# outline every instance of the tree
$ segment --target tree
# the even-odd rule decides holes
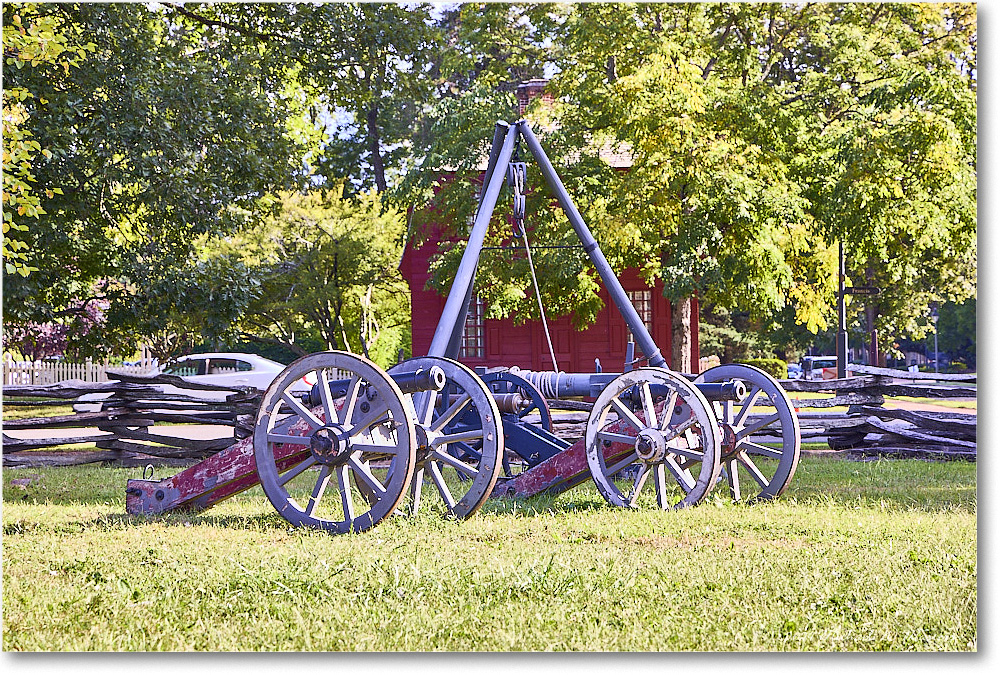
[[[105,310],[108,303],[98,300],[91,300],[76,307],[72,315],[60,321],[52,321],[44,323],[26,322],[3,322],[3,341],[5,350],[15,351],[28,361],[36,361],[47,357],[58,356],[75,352],[77,344],[96,328],[101,328],[106,319]]]
[[[344,198],[342,184],[333,189],[282,195],[280,211],[261,225],[237,236],[206,242],[205,251],[244,266],[260,286],[238,323],[244,339],[284,345],[302,356],[307,353],[302,340],[316,334],[325,348],[364,352],[386,367],[395,361],[398,349],[409,341],[408,289],[398,270],[406,228],[405,218],[398,211],[383,207],[373,190],[352,200]]]
[[[695,293],[707,303],[748,312],[776,335],[777,321],[793,318],[815,333],[834,317],[836,244],[845,240],[852,263],[849,276],[856,285],[878,285],[887,290],[878,300],[877,325],[891,333],[926,331],[920,310],[933,298],[968,298],[975,285],[975,9],[972,5],[580,5],[561,29],[555,60],[562,70],[552,82],[564,104],[558,117],[570,154],[598,159],[602,148],[626,148],[634,157],[631,171],[579,186],[612,196],[601,210],[634,231],[626,252],[646,260],[650,273],[661,276],[672,300]],[[606,249],[630,238],[610,235]]]
[[[28,263],[28,244],[22,234],[29,229],[24,220],[44,214],[39,196],[29,184],[36,181],[31,164],[38,153],[49,159],[51,151],[42,147],[27,128],[30,103],[45,105],[48,101],[36,95],[25,86],[5,86],[3,90],[3,238],[2,253],[6,273],[26,276],[37,269]],[[56,17],[38,15],[33,6],[11,6],[9,15],[5,11],[3,31],[4,64],[19,70],[27,66],[68,73],[71,66],[77,65],[88,50],[94,50],[93,42],[78,46],[72,45],[61,31],[64,23]],[[44,188],[47,196],[62,192],[58,185]]]
[[[85,35],[97,46],[92,55],[68,71],[48,65],[5,72],[5,86],[22,87],[35,95],[24,102],[29,113],[24,128],[49,153],[32,158],[31,169],[40,184],[63,188],[39,199],[43,211],[24,239],[29,248],[25,264],[39,269],[26,278],[8,277],[5,284],[5,317],[42,324],[79,311],[77,301],[99,296],[109,301],[107,330],[91,346],[95,349],[131,351],[144,332],[170,328],[169,323],[203,311],[229,311],[217,304],[199,305],[200,297],[177,292],[185,277],[174,273],[192,258],[192,244],[200,234],[234,231],[262,218],[274,202],[266,196],[274,190],[295,185],[304,178],[301,158],[308,143],[290,121],[301,113],[301,103],[271,59],[165,20],[164,12],[136,4],[85,5],[36,5],[39,16],[57,21],[72,44]],[[148,312],[163,296],[192,299],[193,305],[177,306],[172,318]],[[4,4],[5,27],[17,9]]]
[[[813,49],[798,49],[794,69],[807,69],[797,93],[805,110],[812,113],[812,151],[800,166],[802,181],[806,184],[819,234],[831,243],[842,239],[847,250],[849,275],[854,285],[873,285],[884,289],[869,305],[869,322],[890,335],[924,335],[930,326],[923,317],[928,303],[947,300],[961,301],[976,294],[976,147],[975,6],[959,4],[886,6],[838,5],[825,8],[808,37]]]
[[[977,359],[976,349],[977,341],[976,318],[977,299],[973,298],[963,303],[944,303],[939,310],[940,317],[937,325],[939,350],[948,354],[953,361],[962,361],[969,367],[975,370]]]
[[[285,5],[253,5],[222,3],[194,8],[167,2],[169,9],[186,25],[210,30],[219,37],[289,60],[293,65],[286,74],[308,93],[311,121],[324,130],[324,140],[311,160],[317,173],[333,183],[346,177],[349,193],[361,193],[374,187],[380,194],[387,190],[392,179],[410,166],[414,126],[431,94],[438,62],[442,59],[440,32],[429,4],[328,3]]]

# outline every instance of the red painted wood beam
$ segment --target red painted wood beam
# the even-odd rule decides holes
[[[508,481],[498,484],[490,497],[495,498],[507,497],[524,498],[545,492],[560,493],[570,489],[588,480],[591,476],[587,460],[585,439],[580,439],[575,444]],[[615,442],[604,449],[604,456],[609,464],[622,458],[634,449],[633,445]],[[625,433],[632,427],[626,421],[619,421],[611,425],[607,430],[613,433]]]
[[[202,511],[223,500],[259,484],[252,437],[248,437],[169,478],[157,481],[134,479],[128,480],[126,490],[126,512],[132,514],[153,514],[176,510]],[[280,471],[290,469],[309,458],[310,452],[307,445],[276,444],[273,449],[276,463]],[[301,419],[290,427],[287,433],[294,436],[308,436],[309,426]],[[321,407],[312,410],[320,419],[324,418]]]

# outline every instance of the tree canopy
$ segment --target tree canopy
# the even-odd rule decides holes
[[[849,284],[880,286],[884,293],[867,302],[880,332],[918,338],[928,331],[927,305],[962,301],[976,294],[976,9],[974,4],[496,3],[378,5],[365,3],[28,5],[7,2],[4,10],[4,189],[5,323],[48,322],[75,315],[95,296],[108,303],[102,345],[115,350],[154,336],[165,348],[246,333],[292,345],[292,333],[358,349],[369,316],[386,326],[399,322],[364,306],[368,287],[386,312],[401,312],[389,267],[404,211],[413,213],[408,236],[419,242],[430,223],[455,236],[435,262],[433,284],[446,290],[460,253],[495,120],[518,117],[514,93],[519,82],[547,76],[553,101],[533,101],[527,115],[613,267],[661,279],[672,302],[695,295],[717,316],[736,315],[776,349],[801,345],[833,323],[838,243],[847,247]],[[579,248],[545,248],[534,254],[547,311],[587,325],[600,310],[596,277]],[[484,253],[477,280],[491,317],[536,315],[525,256],[509,250]],[[278,257],[293,266],[313,255],[349,257],[355,280],[302,279],[314,297],[280,315],[261,298],[279,297]],[[558,247],[576,242],[534,168],[529,166],[528,230],[531,243]],[[364,236],[321,234],[317,223],[344,223],[386,233],[385,246]],[[496,215],[486,244],[515,245],[505,217]],[[339,309],[334,324],[310,308],[325,293]],[[352,247],[372,246],[371,269]],[[852,303],[852,322],[860,321],[862,302]],[[340,249],[319,246],[332,236]]]

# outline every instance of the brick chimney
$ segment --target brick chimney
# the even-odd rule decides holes
[[[552,103],[554,99],[552,93],[544,91],[549,81],[546,79],[533,79],[522,83],[517,86],[516,93],[519,109],[519,115],[523,115],[530,102],[541,95],[544,103]]]

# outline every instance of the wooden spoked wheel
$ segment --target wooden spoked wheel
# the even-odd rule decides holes
[[[295,526],[313,527],[336,533],[366,531],[394,512],[403,499],[414,473],[416,440],[414,426],[402,394],[391,378],[374,363],[357,355],[337,351],[312,354],[293,362],[276,378],[264,394],[255,424],[254,449],[257,469],[264,492],[278,513]],[[316,384],[311,405],[303,379]]]
[[[470,368],[454,360],[438,357],[421,357],[408,360],[392,368],[389,372],[411,372],[439,366],[445,373],[445,386],[439,391],[428,390],[406,395],[416,431],[416,467],[411,489],[410,511],[415,514],[423,505],[437,505],[452,517],[467,518],[476,513],[490,496],[499,475],[504,449],[502,423],[497,405],[489,389]],[[435,487],[434,492],[423,497],[425,478]]]
[[[742,364],[725,364],[708,370],[697,378],[696,382],[710,383],[734,380],[743,381],[749,394],[742,401],[722,401],[713,403],[723,433],[722,474],[729,486],[732,498],[737,501],[761,501],[775,498],[782,494],[792,480],[799,460],[801,439],[798,419],[790,399],[777,380],[758,368]]]
[[[636,508],[643,504],[643,494],[655,494],[655,504],[662,509],[680,508],[697,504],[702,501],[717,481],[720,470],[720,430],[710,404],[694,385],[679,375],[662,368],[641,368],[621,375],[607,385],[598,398],[588,420],[585,440],[588,465],[600,493],[612,506]]]

